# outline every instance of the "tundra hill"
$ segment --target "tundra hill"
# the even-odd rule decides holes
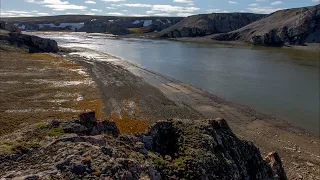
[[[63,15],[59,16],[55,16],[33,17],[18,17],[2,18],[2,20],[14,25],[18,26],[21,30],[30,31],[48,31],[46,30],[55,31],[76,31],[94,33],[110,33],[118,35],[124,34],[137,33],[144,33],[157,31],[157,32],[169,27],[175,24],[183,19],[182,17],[129,17],[107,16],[100,16],[78,15]]]
[[[204,36],[213,34],[218,33],[223,33],[232,31],[238,29],[251,23],[264,17],[265,15],[261,14],[245,13],[214,13],[210,14],[202,14],[198,15],[190,16],[184,19],[178,23],[160,32],[159,36],[161,37],[168,38],[189,37]]]
[[[77,23],[82,22],[89,21],[93,19],[105,20],[122,19],[138,19],[136,20],[148,19],[153,20],[167,18],[179,20],[181,20],[184,18],[180,17],[153,17],[139,17],[119,16],[104,16],[84,15],[60,15],[56,16],[51,16],[31,17],[1,17],[0,19],[9,23],[56,23],[54,22],[61,23],[65,23],[69,22],[70,23],[72,22]]]
[[[222,41],[238,41],[250,43],[257,45],[273,45],[280,46],[286,44],[298,45],[302,45],[306,43],[320,43],[320,5],[316,6],[281,10],[271,14],[264,18],[258,21],[252,23],[246,26],[234,31],[211,36],[212,39]]]

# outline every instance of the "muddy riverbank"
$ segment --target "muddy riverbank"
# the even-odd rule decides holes
[[[320,179],[320,166],[319,139],[313,136],[301,129],[294,127],[285,121],[280,120],[256,111],[252,108],[232,103],[202,90],[168,77],[137,66],[123,59],[107,54],[81,48],[74,52],[69,54],[65,54],[66,57],[78,62],[88,68],[100,88],[105,105],[105,113],[111,116],[115,114],[118,116],[128,115],[135,118],[153,121],[168,119],[190,119],[194,120],[205,119],[213,119],[219,117],[225,118],[237,136],[243,139],[251,141],[260,148],[262,154],[272,151],[278,151],[283,160],[284,166],[290,179]]]

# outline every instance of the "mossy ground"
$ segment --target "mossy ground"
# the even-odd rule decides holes
[[[96,111],[96,115],[98,119],[106,119],[103,110],[104,105],[101,99],[100,92],[93,81],[86,72],[86,70],[79,65],[71,61],[57,57],[53,55],[44,53],[34,54],[30,54],[9,46],[1,46],[0,51],[0,110],[1,114],[0,119],[0,148],[0,153],[11,151],[15,152],[14,147],[22,143],[18,141],[29,143],[34,140],[40,142],[45,135],[58,136],[64,133],[56,129],[49,131],[48,122],[53,119],[66,119],[78,116],[80,112],[91,111]],[[22,128],[25,128],[33,124],[34,131],[26,133],[23,137],[12,137],[12,139],[1,140],[4,136]],[[21,147],[32,147],[27,144]]]
[[[122,134],[130,134],[140,132],[144,132],[150,125],[148,121],[136,118],[135,115],[129,115],[123,111],[119,114],[114,113],[108,118],[105,114],[103,109],[104,105],[100,91],[84,68],[75,62],[48,54],[44,53],[30,54],[23,51],[18,51],[10,46],[1,46],[0,51],[0,66],[2,67],[0,71],[0,110],[1,114],[0,121],[0,137],[11,133],[15,131],[33,124],[34,131],[26,133],[24,137],[17,138],[20,140],[27,139],[40,141],[47,135],[54,137],[63,135],[63,132],[55,129],[50,129],[49,124],[50,120],[57,119],[69,119],[73,117],[77,117],[81,112],[95,111],[97,119],[103,120],[107,119],[115,121]],[[0,152],[6,152],[12,150],[16,144],[17,139],[12,139],[13,143],[6,143],[7,141],[0,143]],[[139,114],[138,109],[133,114]]]
[[[149,27],[134,28],[128,28],[128,30],[135,34],[143,34],[149,32],[150,32],[151,28],[152,27],[147,26]]]

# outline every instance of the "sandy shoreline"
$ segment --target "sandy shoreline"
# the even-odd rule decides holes
[[[168,77],[140,67],[123,59],[110,55],[86,49],[77,49],[80,51],[69,54],[65,56],[75,61],[88,68],[101,91],[105,106],[105,113],[108,114],[116,112],[120,113],[124,111],[129,114],[138,118],[153,121],[168,119],[190,119],[194,120],[205,119],[213,119],[219,117],[225,118],[227,120],[235,134],[240,138],[251,141],[260,148],[263,155],[271,151],[278,151],[283,160],[284,166],[288,174],[289,179],[294,179],[302,177],[305,179],[320,179],[320,165],[319,138],[309,134],[303,130],[292,126],[287,122],[273,118],[270,116],[256,111],[252,108],[232,103],[202,90]]]

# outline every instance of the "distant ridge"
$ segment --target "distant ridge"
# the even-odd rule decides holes
[[[223,33],[232,31],[238,29],[251,23],[262,18],[267,15],[262,14],[244,13],[213,13],[211,14],[203,14],[190,16],[184,19],[178,23],[160,32],[159,36],[162,37],[167,38],[190,37],[204,36],[213,34],[218,33]]]
[[[320,43],[320,5],[316,5],[317,6],[281,10],[271,14],[262,19],[252,23],[246,26],[234,31],[217,35],[213,35],[211,38],[215,40],[224,41],[240,41],[250,43],[257,45],[278,45],[280,46],[286,44],[298,45],[302,45],[306,43]]]

